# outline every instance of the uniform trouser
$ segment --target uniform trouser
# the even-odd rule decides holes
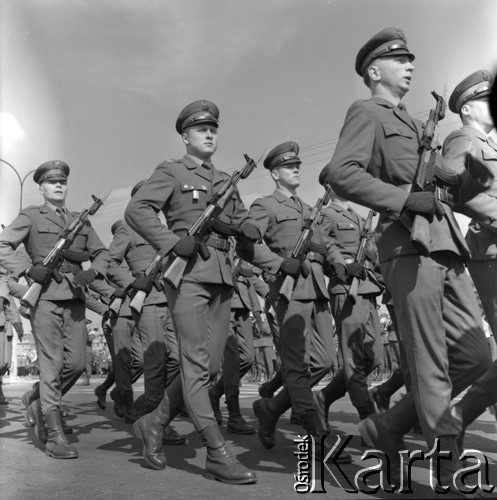
[[[115,358],[113,336],[112,329],[107,325],[103,325],[103,332],[110,355],[111,356],[112,364],[111,368],[107,374],[106,378],[102,384],[100,384],[101,389],[107,391],[115,382],[115,373],[114,369],[115,363]]]
[[[36,307],[32,310],[31,317],[32,328],[36,343],[38,355],[40,374],[40,399],[42,411],[44,415],[57,410],[60,406],[62,397],[74,384],[83,372],[85,367],[86,347],[88,335],[85,316],[85,303],[78,299],[55,301],[51,301],[40,299]]]
[[[239,397],[239,384],[240,380],[250,369],[254,361],[254,353],[253,332],[249,309],[233,309],[231,312],[231,317],[228,336],[224,352],[223,363],[223,374],[211,389],[211,395],[219,400],[224,392],[227,400]]]
[[[273,375],[274,370],[273,359],[273,347],[269,345],[261,345],[263,346],[256,347],[254,351],[255,355],[255,361],[256,365],[259,369],[263,368],[265,371],[267,379],[270,379]]]
[[[346,294],[332,295],[330,300],[332,314],[334,318],[343,362],[343,367],[323,390],[327,403],[331,403],[342,397],[348,392],[352,403],[362,419],[374,412],[374,406],[369,395],[367,377],[379,363],[381,358],[380,327],[376,304],[375,295],[358,295],[354,305]]]
[[[12,356],[12,345],[13,337],[8,335],[4,327],[0,327],[0,377],[6,373],[10,369]]]
[[[93,358],[92,347],[87,345],[86,349],[85,364],[84,374],[85,374],[87,380],[89,380],[92,374],[92,364]]]
[[[332,320],[327,299],[300,301],[292,300],[288,303],[279,298],[274,305],[280,327],[280,344],[281,368],[284,388],[268,402],[270,410],[279,415],[283,414],[292,405],[293,410],[304,418],[316,410],[311,388],[330,371],[332,363]]]
[[[497,403],[497,361],[494,361],[488,371],[474,383],[464,396],[459,404],[462,410],[462,414],[463,426],[466,427],[489,407]],[[487,320],[495,338],[497,341],[497,261],[469,261],[468,268],[480,298]]]
[[[400,257],[382,264],[382,273],[392,296],[401,340],[405,351],[407,363],[412,382],[412,394],[419,419],[425,437],[430,447],[436,437],[456,437],[459,428],[450,413],[451,398],[455,395],[454,388],[460,392],[477,380],[488,368],[490,361],[486,340],[482,329],[477,300],[461,259],[456,254],[449,252],[436,252],[427,257],[417,255]]]
[[[184,403],[196,430],[200,431],[211,425],[216,424],[208,393],[209,383],[219,372],[229,330],[231,298],[233,289],[228,285],[182,281],[177,289],[166,286],[166,294],[172,317],[178,345],[181,377],[177,377],[167,388],[160,410],[161,415],[173,414],[179,410],[178,406],[182,404],[180,391],[182,385]],[[167,418],[163,418],[163,423],[167,423]]]
[[[138,335],[134,334],[135,326],[134,320],[130,317],[124,316],[111,316],[110,323],[112,329],[114,349],[114,357],[113,364],[116,381],[116,385],[120,396],[125,400],[132,398],[133,391],[132,386],[133,380],[136,375],[140,376],[143,371],[143,353],[141,344]]]
[[[169,311],[166,304],[152,304],[148,305],[144,305],[140,314],[134,316],[136,329],[142,344],[143,355],[144,382],[146,398],[158,404],[163,398],[165,386],[166,374],[167,348],[165,338],[168,326],[168,320],[170,323]]]

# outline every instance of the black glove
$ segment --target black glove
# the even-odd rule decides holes
[[[335,275],[338,279],[344,283],[347,281],[348,275],[347,268],[345,265],[341,264],[334,264],[334,269]]]
[[[26,275],[36,282],[43,285],[49,282],[52,273],[50,269],[40,264],[37,264],[28,269]]]
[[[350,277],[351,276],[363,280],[366,278],[366,271],[363,265],[359,263],[356,262],[352,263],[346,264],[347,271]]]
[[[97,273],[98,272],[91,268],[86,270],[82,270],[77,273],[74,278],[74,283],[78,286],[84,287],[90,284],[96,279]]]
[[[144,292],[148,293],[151,291],[153,284],[153,279],[149,276],[143,276],[137,278],[131,283],[131,287],[136,290],[146,291]]]
[[[300,274],[301,270],[301,263],[299,259],[293,258],[285,258],[281,264],[279,269],[283,274],[291,276],[294,278],[298,278]]]
[[[119,298],[123,299],[126,297],[127,293],[126,289],[120,288],[116,288],[112,295],[112,298]]]
[[[260,231],[258,226],[250,222],[243,222],[239,228],[239,236],[248,240],[255,242],[262,238],[261,237]]]
[[[21,343],[24,335],[24,332],[23,327],[21,322],[13,322],[12,325],[17,334],[19,340]]]
[[[188,258],[198,251],[198,241],[195,237],[191,236],[182,236],[173,248],[173,251],[177,256]]]
[[[414,192],[410,193],[404,205],[403,209],[413,214],[418,214],[426,218],[430,222],[432,221],[435,214],[441,216],[444,212],[433,192],[429,191],[421,191],[419,192]]]

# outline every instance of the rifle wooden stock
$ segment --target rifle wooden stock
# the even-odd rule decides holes
[[[429,256],[430,252],[430,224],[428,220],[424,217],[420,215],[416,215],[412,224],[410,239],[411,244],[419,251],[421,255]]]
[[[348,297],[351,302],[355,305],[357,301],[357,297],[359,285],[359,281],[357,277],[353,277],[351,284],[348,291]]]
[[[112,301],[109,307],[109,310],[113,312],[113,313],[117,315],[119,312],[123,302],[123,299],[120,297],[115,297]]]
[[[43,287],[41,284],[35,282],[30,285],[28,290],[23,296],[20,300],[21,305],[28,308],[34,308],[37,303]]]
[[[144,290],[138,290],[134,295],[131,301],[130,302],[130,308],[134,310],[135,312],[140,313],[141,313],[147,294]]]
[[[286,275],[284,280],[279,291],[279,293],[280,297],[284,299],[287,303],[291,300],[291,298],[295,284],[295,280],[292,276]]]
[[[186,267],[188,263],[188,259],[177,255],[162,277],[171,287],[176,288],[178,287],[184,274]]]

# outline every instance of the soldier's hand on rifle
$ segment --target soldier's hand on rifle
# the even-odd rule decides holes
[[[178,256],[188,258],[197,252],[199,246],[198,241],[194,236],[182,236],[173,248],[173,252]]]
[[[21,322],[13,322],[12,325],[17,334],[19,340],[21,343],[24,335],[24,332],[23,327]]]
[[[298,278],[300,274],[302,265],[300,260],[295,258],[285,258],[281,264],[279,269],[283,274],[291,276],[294,278]]]
[[[338,263],[333,265],[334,269],[335,275],[338,279],[344,283],[347,281],[348,277],[347,267],[342,264]]]
[[[122,288],[117,288],[113,293],[111,298],[119,298],[123,299],[125,298],[127,294],[127,290]]]
[[[255,242],[261,239],[260,231],[258,226],[250,222],[243,222],[239,228],[239,232],[238,236],[242,238],[250,241]]]
[[[34,281],[38,283],[43,285],[49,282],[51,277],[52,273],[50,269],[40,264],[31,266],[25,274]]]
[[[355,277],[363,281],[366,277],[366,271],[362,263],[354,262],[352,263],[346,264],[347,271],[349,275],[350,276]]]
[[[440,216],[444,213],[443,209],[434,193],[430,191],[419,191],[410,193],[404,205],[403,209],[413,215],[417,214],[423,216],[430,222],[433,220],[434,215]]]
[[[90,284],[96,279],[97,275],[97,271],[94,271],[96,270],[89,268],[91,269],[83,270],[80,271],[75,275],[74,280],[75,284],[79,286],[84,287]]]
[[[143,276],[136,278],[130,285],[133,289],[138,290],[144,291],[148,294],[151,290],[153,285],[153,277],[149,276]]]

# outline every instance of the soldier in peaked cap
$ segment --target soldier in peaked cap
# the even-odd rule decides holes
[[[466,77],[456,86],[449,99],[449,106],[452,112],[459,114],[463,127],[449,135],[444,142],[443,154],[451,168],[466,179],[460,189],[456,210],[471,218],[466,238],[471,254],[471,258],[467,265],[478,293],[493,334],[497,339],[497,310],[495,300],[497,293],[497,145],[489,135],[494,126],[489,107],[489,97],[492,87],[492,76],[487,70],[479,70]],[[491,367],[467,392],[463,398],[452,408],[456,419],[461,421],[463,431],[474,420],[497,400],[495,388],[497,383],[497,361]],[[482,180],[486,178],[487,182],[485,190],[476,182],[474,178]],[[473,156],[483,160],[484,165],[474,165]],[[481,167],[486,167],[487,172],[482,172]]]
[[[401,338],[405,347],[408,368],[413,376],[413,390],[395,406],[383,414],[370,416],[361,422],[360,429],[363,438],[388,454],[392,461],[393,480],[397,485],[401,480],[398,450],[402,447],[402,438],[416,420],[416,411],[430,449],[438,438],[441,450],[450,451],[458,457],[457,441],[458,427],[450,412],[451,398],[473,383],[490,366],[476,298],[468,276],[464,273],[464,262],[469,256],[469,251],[450,207],[440,202],[432,192],[411,192],[411,186],[417,167],[422,124],[407,113],[401,100],[410,89],[414,69],[413,56],[407,46],[406,38],[397,27],[384,29],[374,36],[359,50],[356,60],[356,70],[371,91],[372,99],[355,101],[349,109],[331,162],[322,170],[321,179],[327,180],[339,196],[379,212],[380,218],[377,228],[377,241],[382,274],[393,299]],[[410,232],[399,220],[401,214],[424,216],[429,221],[430,243],[430,256],[421,255],[410,241]],[[443,464],[440,478],[447,484],[461,463],[454,459],[450,464]]]
[[[172,316],[180,354],[181,378],[186,407],[195,427],[207,449],[206,469],[209,476],[228,483],[243,484],[256,482],[256,475],[238,462],[226,445],[215,419],[208,395],[209,380],[218,373],[227,338],[230,319],[230,301],[233,289],[228,235],[213,229],[206,237],[208,256],[199,257],[197,239],[186,233],[204,211],[213,194],[228,180],[228,175],[216,169],[211,159],[217,148],[217,137],[219,110],[212,102],[202,100],[190,104],[181,111],[176,122],[176,129],[186,147],[184,158],[162,162],[148,180],[134,195],[125,212],[126,220],[133,230],[147,241],[162,255],[179,256],[188,259],[188,265],[178,288],[164,287]],[[164,398],[157,409],[138,420],[133,427],[144,444],[143,456],[152,468],[163,469],[166,465],[161,439],[164,428],[183,405],[181,389],[168,386]],[[237,193],[223,210],[223,220],[238,226],[236,232],[251,240],[257,240],[261,234],[252,222]],[[162,210],[168,226],[162,224],[157,214]]]
[[[345,280],[346,275],[345,264],[340,253],[331,240],[326,240],[319,225],[312,240],[322,247],[322,254],[311,250],[303,263],[291,255],[312,208],[298,198],[296,190],[300,185],[300,170],[299,145],[291,140],[277,146],[269,152],[264,163],[276,185],[275,191],[270,195],[254,200],[249,212],[259,226],[265,245],[254,245],[251,257],[247,251],[247,258],[260,268],[278,276],[270,285],[269,296],[277,316],[280,332],[280,353],[284,388],[275,397],[256,400],[252,406],[259,423],[258,435],[264,447],[270,449],[275,445],[275,427],[280,416],[291,407],[303,418],[303,424],[307,434],[315,436],[317,444],[321,442],[321,437],[327,430],[318,412],[311,388],[332,368],[332,321],[328,302],[329,298],[324,279],[323,265],[327,260]],[[286,275],[296,278],[296,285],[289,302],[279,296],[279,291]],[[302,274],[303,265],[310,272]]]
[[[30,311],[40,367],[39,399],[28,396],[36,407],[32,413],[36,418],[38,437],[45,446],[46,453],[55,458],[78,458],[78,451],[65,439],[63,425],[60,412],[62,396],[73,386],[85,368],[86,341],[88,336],[85,318],[86,285],[90,284],[98,275],[105,276],[109,261],[108,252],[88,222],[77,236],[59,266],[57,276],[52,277],[52,271],[43,265],[43,260],[55,246],[64,230],[78,216],[65,207],[69,167],[64,161],[54,160],[42,164],[36,170],[33,177],[44,199],[44,205],[37,207],[33,206],[23,209],[17,217],[0,235],[0,263],[16,278],[24,276],[42,285],[40,298],[36,306]],[[33,265],[28,264],[15,251],[23,243]],[[83,271],[82,262],[91,260],[91,267]]]

